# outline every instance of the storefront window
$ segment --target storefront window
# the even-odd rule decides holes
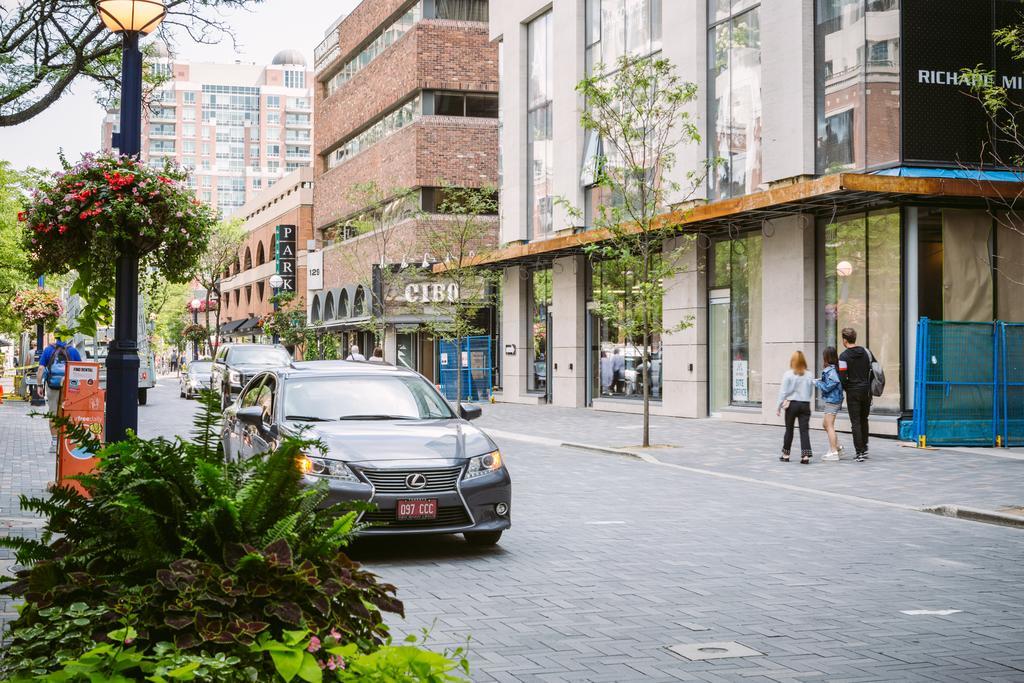
[[[709,309],[710,399],[711,411],[715,412],[730,405],[743,406],[758,406],[762,400],[762,331],[763,327],[762,238],[759,233],[714,243],[709,259]]]
[[[825,346],[833,346],[842,353],[841,330],[848,327],[858,331],[858,345],[866,346],[882,364],[887,378],[885,394],[874,400],[873,409],[885,412],[900,411],[901,331],[901,270],[900,213],[898,208],[884,211],[842,217],[821,226],[819,241],[819,270],[823,275],[819,297],[823,307],[820,317],[819,347],[815,367],[820,372],[821,362],[820,355]]]
[[[708,41],[709,134],[710,158],[720,160],[710,176],[711,194],[715,199],[742,195],[756,190],[763,181],[761,145],[762,119],[759,7],[749,8],[750,2],[734,2],[731,9],[721,0],[710,0],[709,14],[711,18]]]
[[[819,173],[830,173],[853,169],[875,168],[899,163],[900,146],[900,0],[816,0],[815,62],[817,113],[817,169]]]
[[[552,298],[552,270],[547,268],[530,271],[530,289],[529,334],[531,338],[528,374],[528,390],[535,392],[548,392],[548,374],[550,346],[550,310]]]
[[[554,154],[552,101],[553,93],[553,67],[552,63],[554,39],[552,13],[548,12],[528,24],[528,62],[527,125],[527,181],[528,239],[546,236],[553,230],[553,182]]]
[[[598,357],[593,360],[592,395],[596,397],[643,399],[643,376],[645,348],[640,323],[643,313],[642,307],[638,306],[635,293],[638,275],[610,262],[597,262],[592,269],[591,308],[594,312],[594,331],[596,343],[592,348]],[[663,348],[662,337],[659,331],[654,333],[646,350],[650,360],[649,371],[650,395],[653,400],[662,400],[663,378]],[[661,310],[652,311],[653,320],[661,320]],[[622,324],[627,320],[632,321],[627,325]]]

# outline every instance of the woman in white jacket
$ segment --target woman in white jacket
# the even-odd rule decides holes
[[[786,428],[784,437],[781,461],[790,462],[790,453],[794,435],[794,422],[798,422],[801,442],[801,464],[809,464],[812,454],[809,432],[809,423],[811,412],[810,405],[814,395],[814,379],[809,372],[805,356],[800,350],[793,352],[790,361],[790,369],[784,374],[779,394],[777,416],[785,412],[785,422]]]

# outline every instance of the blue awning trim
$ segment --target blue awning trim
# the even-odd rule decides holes
[[[938,178],[978,180],[997,182],[1024,182],[1024,174],[1010,171],[1000,171],[969,169],[953,169],[910,167],[899,167],[872,172],[873,175],[917,178]]]

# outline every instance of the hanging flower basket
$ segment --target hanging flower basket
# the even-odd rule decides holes
[[[212,299],[208,301],[204,299],[200,301],[199,308],[194,311],[191,306],[191,302],[186,303],[185,306],[186,312],[190,313],[195,312],[203,313],[209,311],[216,311],[219,307],[219,303],[217,299]]]
[[[182,338],[188,342],[199,344],[209,341],[209,332],[207,328],[201,325],[193,324],[186,327],[182,332]]]
[[[34,288],[21,291],[16,294],[11,302],[11,310],[22,319],[27,327],[41,323],[49,325],[56,321],[63,313],[63,304],[58,293],[51,290]]]
[[[190,281],[196,263],[204,251],[218,217],[214,209],[200,202],[186,184],[188,173],[169,160],[158,170],[127,156],[85,154],[77,166],[66,163],[64,170],[42,178],[32,193],[28,208],[17,217],[27,225],[25,244],[37,274],[77,272],[79,277],[72,291],[85,299],[87,307],[103,308],[113,295],[116,257],[124,255],[140,258],[140,272],[149,272],[166,281],[180,283]]]

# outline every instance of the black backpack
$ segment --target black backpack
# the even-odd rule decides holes
[[[886,381],[883,368],[881,364],[869,349],[865,348],[868,354],[870,361],[870,370],[869,375],[870,391],[873,396],[878,397],[883,395]]]

